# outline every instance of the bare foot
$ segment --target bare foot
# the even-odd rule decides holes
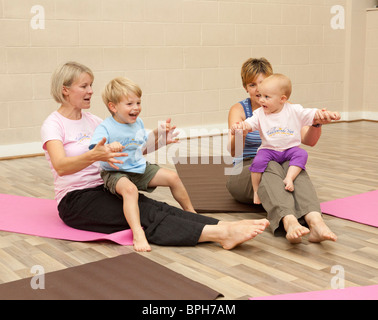
[[[307,228],[299,224],[298,226],[293,226],[288,229],[286,236],[286,238],[290,243],[295,244],[301,243],[302,239],[302,235],[303,236],[307,234],[311,231]]]
[[[337,237],[329,228],[325,223],[320,214],[315,212],[311,213],[306,216],[306,221],[308,222],[310,229],[309,241],[311,242],[318,243],[329,240],[330,241],[337,241]]]
[[[249,225],[242,222],[234,222],[236,223],[223,224],[224,230],[219,242],[225,250],[230,250],[243,243],[254,238],[265,230],[265,225],[252,225],[254,224]]]
[[[285,185],[285,190],[292,192],[294,191],[294,184],[293,180],[289,179],[290,178],[285,178],[283,181]]]
[[[271,224],[270,223],[267,219],[251,219],[247,220],[241,220],[240,223],[242,223],[250,225],[254,225],[259,226],[257,225],[264,226],[265,228],[267,227]]]
[[[262,226],[265,228],[269,226],[270,224],[270,223],[267,219],[263,218],[265,219],[247,219],[236,221],[219,221],[218,225],[227,224],[234,224],[238,225],[242,224],[249,225]]]
[[[133,242],[134,250],[138,252],[150,252],[151,250],[151,248],[147,240],[144,232],[142,228],[141,230],[135,231],[133,231]]]
[[[257,205],[261,204],[261,200],[260,200],[258,195],[257,192],[254,192],[254,196],[253,200],[254,204],[259,204]]]
[[[293,215],[288,215],[290,216],[285,216],[283,220],[285,231],[286,229],[287,235],[286,233],[286,238],[289,242],[293,244],[297,244],[301,242],[303,236],[310,233],[309,229],[301,225],[298,221]]]

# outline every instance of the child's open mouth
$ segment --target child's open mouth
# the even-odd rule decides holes
[[[131,113],[128,115],[132,118],[136,118],[135,119],[138,117],[139,113]]]

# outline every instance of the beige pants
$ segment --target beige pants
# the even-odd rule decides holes
[[[306,171],[302,171],[294,181],[295,190],[292,193],[285,190],[283,181],[286,175],[289,165],[288,161],[281,165],[275,162],[270,162],[262,177],[258,192],[259,196],[264,208],[268,213],[267,217],[271,224],[271,228],[275,235],[284,234],[283,226],[281,222],[283,217],[287,215],[293,215],[297,218],[299,222],[305,225],[304,216],[313,211],[321,212],[319,201],[314,187]],[[253,190],[251,180],[251,174],[249,170],[252,160],[248,159],[236,166],[243,166],[242,171],[239,175],[234,175],[230,176],[227,182],[227,188],[231,195],[239,202],[253,204]],[[235,170],[241,169],[235,167]]]

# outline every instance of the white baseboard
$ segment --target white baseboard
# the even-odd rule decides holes
[[[41,142],[33,142],[29,143],[20,144],[6,145],[0,145],[0,158],[19,157],[33,155],[41,154],[44,153]]]
[[[369,120],[378,121],[378,112],[368,112],[362,111],[364,112],[342,112],[341,115],[341,119],[342,121],[346,121],[365,120]]]

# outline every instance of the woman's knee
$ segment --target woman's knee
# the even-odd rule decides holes
[[[266,176],[270,174],[278,175],[284,178],[285,178],[287,170],[288,170],[289,162],[286,162],[282,164],[282,165],[277,162],[274,161],[270,161],[263,175],[263,176],[265,175]]]

